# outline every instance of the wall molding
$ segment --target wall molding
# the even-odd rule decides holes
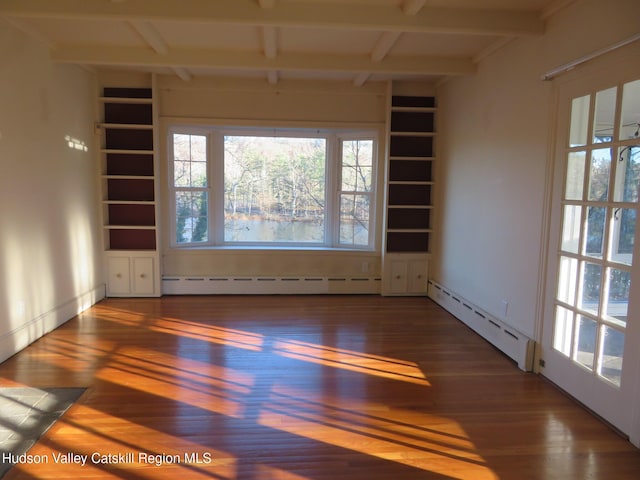
[[[85,310],[97,303],[105,297],[105,284],[101,284],[37,316],[12,330],[0,335],[0,363],[17,353],[46,334],[57,328]]]

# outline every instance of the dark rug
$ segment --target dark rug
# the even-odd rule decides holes
[[[12,461],[7,461],[8,454],[21,455],[27,452],[36,442],[68,409],[80,396],[86,390],[82,388],[48,388],[44,389],[23,387],[16,388],[0,388],[0,478],[2,478],[13,465]]]

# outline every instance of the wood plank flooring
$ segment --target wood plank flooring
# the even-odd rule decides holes
[[[508,359],[428,299],[367,296],[261,296],[175,297],[156,299],[107,299],[0,365],[0,386],[87,387],[87,391],[29,452],[31,459],[49,463],[20,463],[6,475],[5,479],[119,478],[134,479],[345,480],[500,479],[505,480],[640,479],[640,452],[538,375],[523,373]]]

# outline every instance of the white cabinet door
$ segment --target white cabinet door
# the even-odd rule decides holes
[[[407,278],[408,268],[407,262],[400,260],[390,262],[390,292],[393,294],[402,294],[407,292],[408,284]]]
[[[413,294],[427,294],[427,263],[423,260],[415,260],[408,263],[408,293]]]
[[[386,257],[384,262],[383,283],[383,295],[397,295],[414,296],[427,294],[428,271],[428,256],[417,254],[391,254]]]
[[[154,259],[150,257],[139,257],[141,258],[132,257],[133,295],[148,296],[154,295]]]
[[[108,257],[107,262],[108,277],[107,294],[109,296],[113,296],[130,295],[131,291],[130,258],[127,255],[122,257]]]
[[[146,297],[159,295],[158,261],[156,255],[132,252],[109,252],[106,259],[107,267],[107,296],[118,297],[126,297],[135,296]]]

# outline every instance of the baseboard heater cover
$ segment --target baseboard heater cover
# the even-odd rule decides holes
[[[533,371],[533,362],[535,342],[525,335],[479,308],[455,293],[430,279],[428,283],[428,297],[444,308],[457,318],[516,362],[521,370],[528,371]]]
[[[238,276],[223,277],[209,276],[202,277],[198,276],[185,277],[175,276],[165,276],[162,280],[162,294],[167,295],[201,295],[224,294],[379,294],[381,290],[381,279],[377,277],[304,277],[300,276],[280,277],[260,277]]]

